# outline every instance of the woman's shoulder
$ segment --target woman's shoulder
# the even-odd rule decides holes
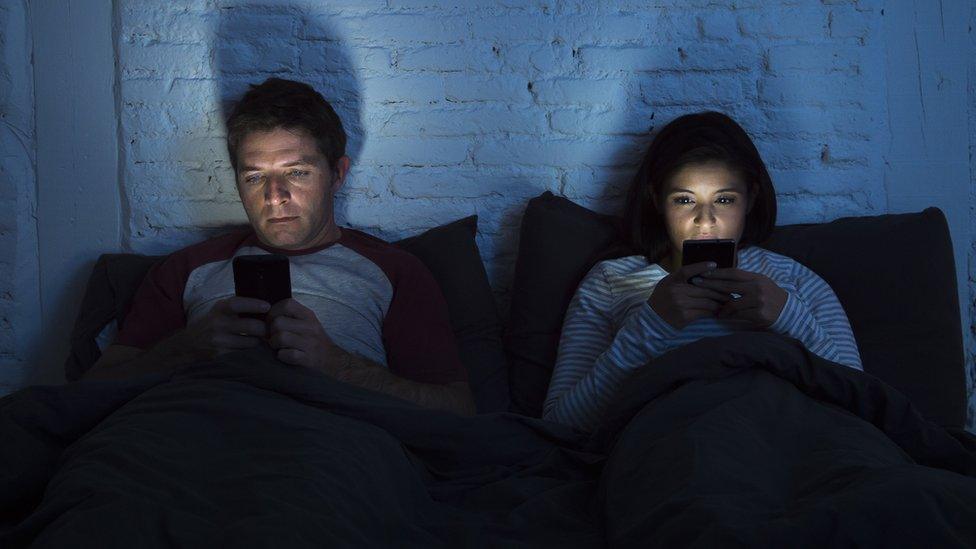
[[[803,264],[792,257],[777,253],[758,246],[751,246],[743,251],[740,260],[744,263],[742,267],[748,270],[769,275],[777,275],[794,279],[807,279],[811,278],[820,279],[819,275]]]
[[[632,255],[598,262],[591,269],[581,285],[590,286],[601,286],[608,292],[615,295],[625,294],[631,291],[655,282],[668,274],[657,264],[649,263],[643,255]]]
[[[645,278],[649,276],[653,277],[659,271],[666,275],[666,272],[656,263],[650,263],[644,255],[633,255],[623,257],[600,261],[593,266],[588,276],[600,275],[606,280],[625,279],[634,277]]]

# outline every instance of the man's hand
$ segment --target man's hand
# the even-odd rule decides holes
[[[203,359],[207,359],[231,350],[249,348],[258,345],[266,334],[266,327],[264,321],[237,316],[245,313],[264,314],[270,309],[265,301],[234,296],[217,302],[203,318],[159,342],[147,351],[134,347],[116,344],[110,345],[90,370],[83,376],[87,379],[116,379],[158,372],[170,372],[184,365]]]
[[[741,297],[727,301],[717,312],[718,318],[747,320],[752,322],[756,327],[767,328],[775,322],[785,305],[788,296],[787,292],[766,276],[734,268],[726,268],[703,273],[691,281],[700,288],[727,294],[737,294]]]
[[[658,315],[675,329],[680,330],[698,319],[715,316],[719,310],[731,297],[727,294],[704,287],[699,287],[686,282],[691,278],[716,268],[713,262],[703,262],[682,267],[659,281],[648,300],[649,304]]]
[[[186,328],[181,342],[191,354],[209,358],[227,351],[250,348],[258,345],[266,335],[266,324],[261,320],[239,316],[243,314],[263,314],[269,312],[270,306],[267,302],[257,299],[234,296],[217,302],[206,316]]]
[[[268,344],[275,350],[278,359],[286,363],[326,371],[335,370],[334,359],[340,356],[340,350],[328,336],[314,312],[294,299],[290,298],[276,303],[269,311],[267,324],[268,330]]]
[[[443,409],[464,415],[475,414],[475,405],[467,383],[456,383],[436,385],[412,381],[396,376],[385,367],[346,351],[334,343],[326,333],[314,312],[294,299],[287,299],[274,304],[268,314],[269,345],[276,350],[277,359],[285,363],[319,370],[341,382],[388,394],[425,407]]]

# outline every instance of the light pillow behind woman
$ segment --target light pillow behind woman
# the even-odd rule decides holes
[[[758,247],[775,227],[776,197],[767,169],[749,136],[734,120],[720,113],[706,112],[678,117],[655,137],[630,188],[624,217],[632,247],[641,254],[600,262],[584,277],[569,306],[563,326],[556,363],[544,407],[543,418],[592,431],[623,382],[639,367],[653,367],[652,359],[668,351],[704,337],[719,336],[746,330],[766,330],[796,338],[816,355],[861,370],[860,358],[847,316],[830,286],[815,273],[792,259]],[[717,269],[710,262],[682,266],[682,243],[688,239],[717,239],[734,239],[737,243],[737,268]]]

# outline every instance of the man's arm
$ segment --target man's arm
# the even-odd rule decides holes
[[[329,375],[342,382],[391,395],[428,408],[448,410],[463,415],[473,415],[476,409],[468,383],[460,382],[438,385],[417,382],[398,377],[386,368],[360,356],[347,352],[336,346],[332,352],[334,359],[324,369]]]
[[[288,299],[275,304],[269,313],[269,344],[274,349],[279,360],[288,364],[303,366],[322,371],[340,381],[400,398],[424,407],[447,410],[463,415],[471,415],[475,413],[474,401],[467,383],[453,383],[438,385],[418,382],[401,378],[380,365],[340,348],[328,337],[314,312],[293,299]]]
[[[169,343],[180,338],[177,334],[148,350],[122,345],[111,344],[95,363],[81,378],[86,379],[120,379],[161,372],[170,371],[188,362],[186,354],[181,355],[172,353],[174,346]]]
[[[83,379],[118,379],[174,370],[189,363],[215,356],[219,352],[253,347],[260,343],[266,332],[265,324],[259,320],[237,316],[243,313],[266,313],[270,306],[265,302],[250,298],[232,297],[217,302],[207,315],[197,323],[180,330],[145,351],[137,347],[115,344],[110,345],[92,367],[84,374]]]

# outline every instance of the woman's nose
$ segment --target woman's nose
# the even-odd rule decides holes
[[[715,221],[714,211],[712,207],[708,205],[706,205],[697,209],[696,214],[694,220],[696,224],[713,224]]]

